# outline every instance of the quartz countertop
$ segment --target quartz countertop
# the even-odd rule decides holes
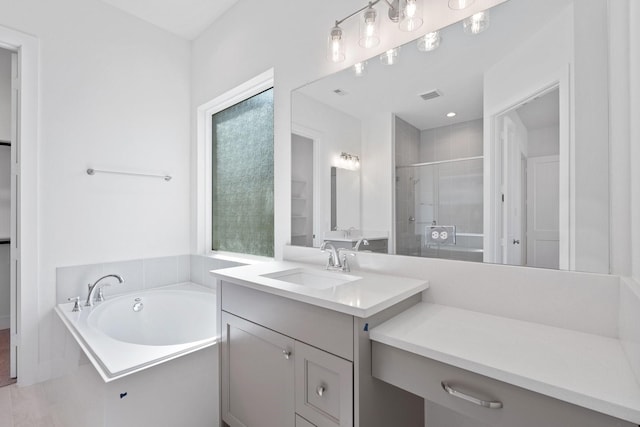
[[[490,315],[457,308],[422,302],[371,330],[370,336],[372,340],[511,384],[625,420],[640,424],[640,386],[636,380],[619,340],[611,338]]]
[[[346,273],[339,271],[327,271],[321,266],[313,264],[277,261],[216,270],[212,270],[210,274],[225,281],[294,300],[330,309],[339,312],[363,318],[369,317],[399,302],[428,288],[428,281],[418,279],[380,274],[359,270]],[[298,285],[274,278],[264,277],[267,275],[299,268],[310,270],[315,270],[325,275],[332,274],[339,278],[345,275],[356,276],[358,279],[337,286],[324,289],[318,289],[302,285]]]

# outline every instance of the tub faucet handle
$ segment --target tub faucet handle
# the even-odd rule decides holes
[[[82,307],[79,302],[80,300],[80,296],[78,296],[69,298],[68,299],[69,302],[74,302],[74,306],[73,307],[72,312],[78,312],[82,311]]]

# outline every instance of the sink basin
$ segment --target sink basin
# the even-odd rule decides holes
[[[264,277],[278,280],[302,286],[318,289],[325,289],[341,285],[361,279],[361,277],[346,274],[339,272],[322,271],[302,268],[296,268],[294,269],[286,270],[261,275]]]

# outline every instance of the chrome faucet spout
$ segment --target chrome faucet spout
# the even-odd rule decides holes
[[[338,252],[333,244],[326,241],[324,241],[319,249],[323,252],[330,250],[328,261],[327,259],[327,264],[326,269],[341,269],[342,267]]]
[[[368,240],[363,238],[360,238],[356,243],[354,247],[353,248],[354,251],[359,251],[359,249],[361,245],[368,246],[369,244]]]
[[[110,285],[110,283],[104,282],[101,282],[105,279],[110,278],[115,278],[120,284],[124,283],[124,279],[120,275],[114,274],[110,274],[102,277],[97,280],[93,285],[89,284],[88,287],[89,291],[85,306],[93,306],[96,299],[95,293],[101,291],[102,287]],[[98,293],[99,298],[102,293]],[[100,300],[104,299],[102,296]]]

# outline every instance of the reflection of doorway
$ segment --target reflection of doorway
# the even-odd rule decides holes
[[[313,196],[314,192],[313,183],[313,140],[296,134],[292,134],[291,155],[292,160],[291,175],[291,245],[313,247],[313,241],[314,237],[313,228]]]
[[[559,88],[555,87],[540,94],[497,116],[496,121],[497,129],[501,130],[499,135],[501,151],[501,194],[497,195],[501,213],[498,217],[500,237],[497,253],[499,259],[505,264],[552,268],[560,268],[560,193],[562,184],[560,176],[560,131]]]

